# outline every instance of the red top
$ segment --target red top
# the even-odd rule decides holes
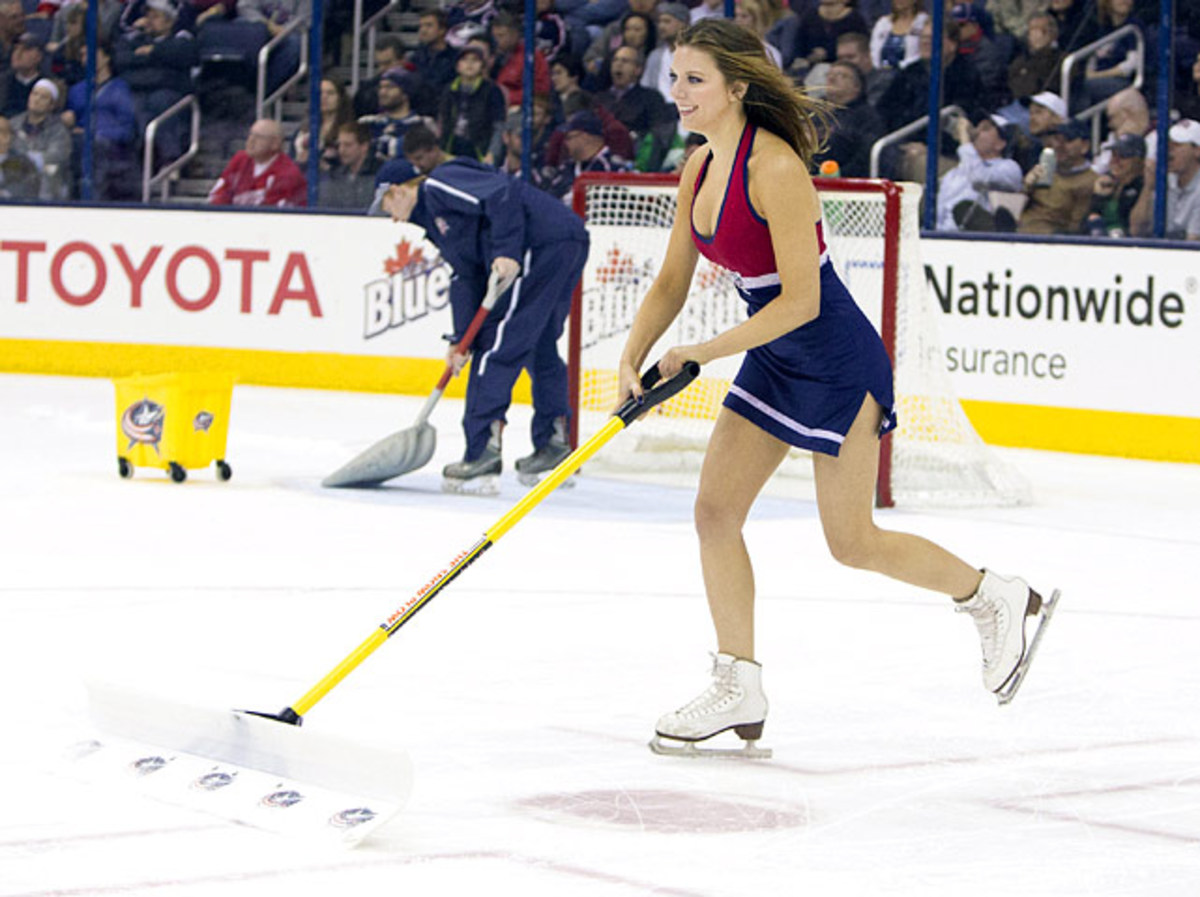
[[[301,171],[291,159],[282,153],[277,154],[268,166],[257,174],[255,161],[243,150],[235,154],[210,192],[208,203],[216,205],[272,206],[276,207],[303,206],[307,205],[307,182]]]
[[[748,163],[758,127],[747,124],[743,131],[718,216],[715,233],[708,237],[701,235],[696,228],[694,218],[689,212],[693,240],[701,254],[713,262],[739,275],[740,285],[747,290],[775,286],[780,284],[768,223],[752,206],[748,190]],[[707,173],[713,156],[710,151],[701,168],[694,185],[693,204]],[[826,247],[821,223],[818,219],[816,228],[822,264],[827,258]]]

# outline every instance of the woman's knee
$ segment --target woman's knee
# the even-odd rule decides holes
[[[746,515],[733,508],[728,501],[701,492],[697,496],[694,506],[694,522],[697,533],[701,537],[740,532]]]
[[[877,541],[874,537],[875,533],[873,529],[850,529],[835,532],[825,531],[827,545],[833,558],[842,565],[859,569],[871,569],[874,565],[874,560],[877,554]]]

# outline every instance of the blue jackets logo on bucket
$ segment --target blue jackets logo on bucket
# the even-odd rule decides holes
[[[149,444],[158,452],[158,445],[162,438],[166,408],[144,397],[142,400],[128,407],[122,414],[120,424],[122,433],[130,440],[128,449],[137,444]]]

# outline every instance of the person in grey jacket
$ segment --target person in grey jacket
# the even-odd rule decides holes
[[[32,161],[40,173],[41,183],[37,199],[59,201],[70,198],[70,163],[72,147],[70,132],[55,113],[61,94],[58,85],[50,79],[44,78],[36,82],[30,94],[26,111],[13,118],[11,123],[14,134],[13,147]]]

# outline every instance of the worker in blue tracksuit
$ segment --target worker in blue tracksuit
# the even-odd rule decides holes
[[[501,438],[514,384],[523,367],[530,373],[534,411],[531,432],[534,453],[517,461],[516,468],[526,482],[557,465],[570,451],[567,433],[569,409],[567,369],[557,347],[570,308],[572,292],[581,275],[588,253],[588,236],[581,219],[553,197],[509,175],[474,160],[445,156],[429,129],[414,127],[405,135],[404,154],[424,176],[389,188],[381,207],[395,219],[420,225],[454,271],[450,289],[455,345],[459,341],[482,303],[490,273],[516,279],[490,312],[474,340],[463,423],[467,446],[462,460],[444,467],[444,486],[448,491],[493,492],[502,467]],[[467,359],[451,357],[460,367]]]

